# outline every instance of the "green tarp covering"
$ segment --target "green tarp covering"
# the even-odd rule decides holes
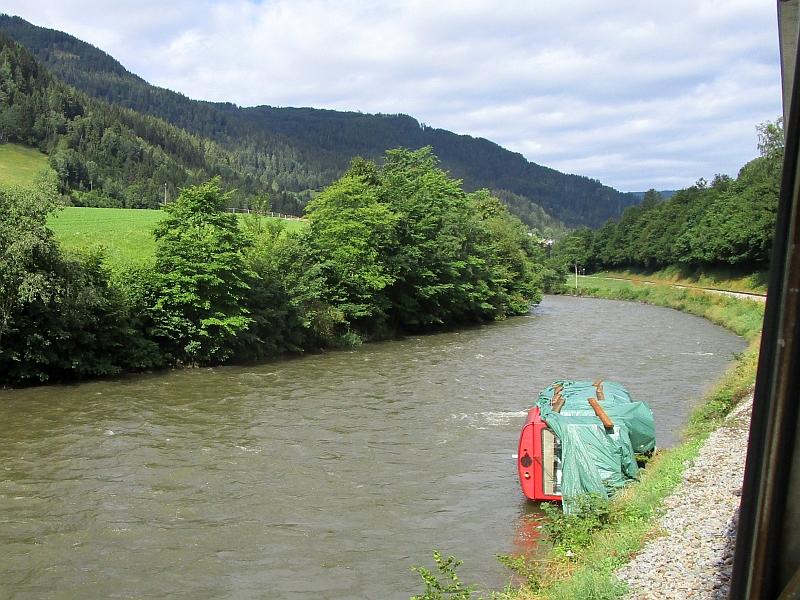
[[[562,465],[561,490],[565,511],[569,511],[569,498],[583,493],[595,493],[607,499],[611,493],[637,477],[638,469],[635,455],[655,450],[655,428],[652,412],[646,403],[633,401],[625,388],[620,383],[603,381],[600,388],[604,398],[598,402],[613,423],[613,428],[606,429],[589,402],[589,398],[597,399],[598,388],[593,383],[565,380],[556,382],[541,392],[537,403],[542,419],[561,441],[561,461]],[[563,405],[559,399],[554,406],[561,411],[554,410],[553,399],[559,386]]]

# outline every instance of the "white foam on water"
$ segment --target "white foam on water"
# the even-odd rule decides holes
[[[528,411],[483,411],[485,412],[452,414],[449,420],[464,422],[479,429],[485,429],[491,427],[505,426],[527,415]]]
[[[248,448],[248,447],[243,446],[239,445],[235,445],[234,447],[243,451],[248,452],[253,452],[260,453],[261,449]]]

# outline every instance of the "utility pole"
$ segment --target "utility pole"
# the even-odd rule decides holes
[[[167,201],[167,183],[165,183],[164,186],[164,204],[166,207]]]

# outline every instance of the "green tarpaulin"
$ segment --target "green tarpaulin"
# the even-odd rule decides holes
[[[537,402],[542,419],[561,441],[561,490],[565,511],[569,511],[569,498],[583,493],[594,493],[606,498],[616,489],[637,478],[638,468],[635,456],[655,450],[655,428],[652,412],[646,403],[633,401],[625,388],[620,383],[604,381],[596,383],[564,380],[555,382],[541,393]],[[598,404],[613,423],[613,427],[605,427],[589,402],[589,398],[598,399],[598,388],[600,392]]]

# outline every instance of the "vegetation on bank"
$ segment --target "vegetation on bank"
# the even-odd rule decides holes
[[[568,294],[637,301],[678,310],[706,318],[713,322],[726,328],[749,340],[760,334],[763,319],[764,303],[756,300],[742,299],[722,294],[709,293],[689,288],[680,288],[662,285],[612,280],[601,280],[601,286],[596,286],[594,281],[587,277],[584,281],[590,282],[576,289],[567,287]]]
[[[417,151],[389,150],[381,166],[356,158],[349,171],[308,205],[308,224],[290,229],[284,221],[253,215],[235,215],[225,210],[231,193],[223,193],[217,179],[183,189],[178,199],[156,212],[92,210],[79,214],[97,216],[93,223],[69,223],[75,209],[58,213],[57,181],[44,176],[31,187],[0,190],[0,384],[65,380],[177,365],[209,365],[350,344],[462,323],[500,319],[525,312],[541,298],[544,254],[522,223],[485,190],[469,194],[442,170],[428,147]],[[141,231],[119,222],[133,214],[149,216],[154,237],[146,241]],[[100,245],[85,246],[86,241],[107,241],[116,254],[110,254]],[[58,238],[48,226],[50,222],[62,228]]]
[[[542,541],[535,556],[498,556],[501,563],[516,573],[515,583],[502,592],[494,592],[489,595],[498,600],[575,600],[620,598],[627,593],[627,586],[616,578],[614,572],[628,561],[651,538],[658,535],[656,518],[664,512],[663,501],[682,482],[682,473],[697,454],[707,436],[719,426],[734,407],[749,394],[755,381],[764,303],[694,290],[658,285],[645,285],[622,281],[611,281],[604,287],[579,286],[576,295],[638,301],[679,310],[704,317],[749,339],[749,345],[691,414],[685,434],[685,442],[677,448],[659,451],[648,463],[639,483],[629,487],[610,501],[589,497],[583,499],[583,509],[567,516],[554,506],[546,508],[547,518],[542,522],[549,541]],[[459,585],[460,598],[470,598],[470,587]],[[444,575],[452,578],[453,561]],[[429,599],[437,598],[434,586]],[[431,589],[430,582],[426,579],[426,588]]]
[[[766,295],[769,274],[767,271],[747,272],[731,269],[689,269],[678,266],[672,266],[655,272],[640,270],[605,271],[586,276],[585,282],[582,275],[578,277],[586,286],[601,285],[601,281],[605,279],[620,279],[643,283],[656,283],[704,289],[738,292],[761,295]],[[567,285],[574,288],[574,278],[568,278]]]

